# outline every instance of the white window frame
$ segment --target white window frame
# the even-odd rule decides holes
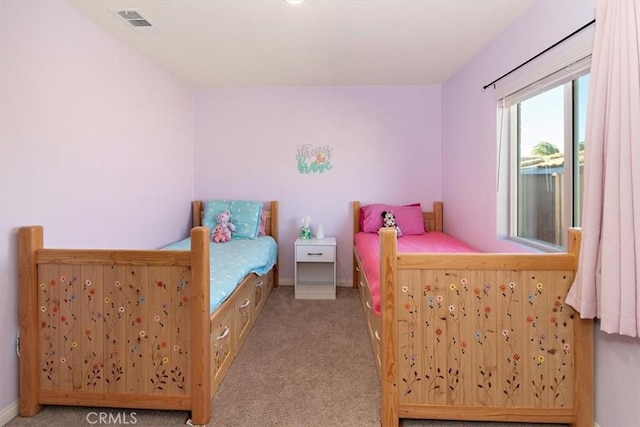
[[[566,249],[566,235],[561,236],[563,245],[559,246],[543,241],[518,236],[518,196],[519,162],[517,146],[518,142],[518,122],[517,109],[519,103],[539,94],[552,89],[560,85],[564,85],[564,128],[563,132],[564,166],[564,178],[563,223],[570,227],[574,225],[574,206],[576,198],[575,194],[577,187],[574,172],[574,165],[576,160],[574,126],[577,113],[574,109],[574,102],[573,81],[589,73],[589,61],[585,60],[580,67],[565,75],[564,79],[560,83],[556,80],[547,85],[538,84],[538,89],[531,93],[518,98],[516,103],[504,108],[505,120],[508,124],[509,168],[509,201],[508,205],[509,215],[509,240],[547,252],[560,252]]]
[[[507,239],[537,250],[547,252],[559,252],[563,249],[553,244],[517,236],[517,195],[518,179],[517,156],[517,115],[512,113],[512,107],[525,100],[561,84],[572,81],[589,72],[594,31],[592,26],[574,36],[508,77],[493,87],[497,103],[498,164],[497,179],[498,201],[498,233]],[[577,154],[573,152],[573,100],[569,98],[569,109],[565,101],[565,174],[571,179],[565,179],[565,189],[564,224],[572,225],[574,220],[574,192],[576,187],[573,164]],[[565,100],[572,90],[565,88]]]

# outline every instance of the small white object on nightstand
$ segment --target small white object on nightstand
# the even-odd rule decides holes
[[[336,252],[337,246],[335,237],[326,237],[322,239],[313,238],[311,239],[305,239],[297,238],[295,242],[295,262],[294,275],[295,299],[335,299],[336,293]]]

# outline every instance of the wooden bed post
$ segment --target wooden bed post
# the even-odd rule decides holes
[[[438,231],[443,232],[443,202],[439,201],[435,201],[433,204],[434,220],[434,230],[432,231]]]
[[[192,401],[192,421],[194,425],[206,425],[211,417],[211,403],[210,350],[209,344],[210,334],[210,303],[208,278],[210,269],[209,246],[209,239],[206,227],[199,226],[191,229],[191,277],[193,288],[191,300],[191,358],[193,375],[191,395]]]
[[[594,425],[594,345],[593,341],[594,333],[594,323],[593,319],[585,319],[579,318],[574,324],[574,350],[575,375],[574,396],[576,416],[576,421],[571,425],[575,427],[590,426]],[[570,228],[568,232],[568,253],[575,255],[575,260],[574,271],[577,271],[579,256],[581,245],[581,234],[580,229],[574,228]]]
[[[270,201],[270,224],[271,230],[269,234],[275,239],[276,243],[279,243],[279,235],[278,220],[279,216],[278,211],[278,201]],[[279,279],[278,268],[279,260],[277,260],[273,268],[274,282],[274,287],[279,287]]]
[[[193,201],[192,204],[192,228],[194,227],[201,226],[202,224],[202,206],[203,202],[201,201]]]
[[[396,351],[398,335],[397,312],[397,298],[395,286],[398,273],[397,266],[396,229],[386,228],[380,231],[380,285],[382,330],[381,347],[381,396],[382,400],[381,423],[382,427],[395,427],[399,425],[398,407],[399,403],[398,386],[398,363]]]
[[[20,416],[29,417],[34,416],[41,408],[38,401],[40,370],[38,366],[38,314],[38,291],[37,274],[36,251],[43,248],[43,227],[38,226],[20,227],[18,234],[18,260],[19,310],[19,326],[21,347],[31,349],[31,351],[20,352],[19,371],[20,380],[19,395],[19,410]]]
[[[359,214],[361,207],[361,203],[358,201],[353,201],[353,234],[354,235],[360,231]],[[353,288],[359,288],[358,277],[358,268],[355,253],[352,249],[353,256],[353,260],[352,285]],[[352,245],[353,243],[353,236],[352,237]]]

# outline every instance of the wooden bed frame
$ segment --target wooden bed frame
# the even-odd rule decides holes
[[[277,265],[265,276],[250,274],[212,315],[209,311],[209,230],[201,225],[204,202],[194,201],[190,251],[148,250],[120,250],[44,249],[42,226],[21,227],[19,231],[20,415],[26,418],[35,415],[43,405],[61,405],[174,410],[190,411],[193,425],[206,425],[211,417],[211,400],[277,281]],[[271,201],[267,216],[266,233],[278,240],[278,201]]]
[[[374,314],[366,276],[354,251],[354,287],[359,287],[362,306],[381,381],[381,426],[398,426],[403,418],[520,422],[561,423],[582,427],[594,426],[593,320],[582,320],[564,301],[577,268],[580,245],[580,230],[570,229],[568,253],[542,254],[453,253],[417,254],[397,254],[395,230],[387,229],[380,233],[380,269],[381,315]],[[423,213],[427,230],[443,231],[443,204],[435,201],[432,212]],[[359,220],[360,201],[353,203],[354,234],[360,231]]]

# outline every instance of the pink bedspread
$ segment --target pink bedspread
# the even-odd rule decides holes
[[[469,252],[480,252],[472,247],[456,239],[441,232],[433,232],[431,231],[422,235],[411,235],[403,236],[398,238],[397,253],[446,253]],[[374,311],[378,316],[380,313],[380,290],[379,281],[380,277],[379,254],[379,235],[376,233],[366,233],[360,232],[354,235],[354,248],[361,262],[371,291],[373,301]]]

